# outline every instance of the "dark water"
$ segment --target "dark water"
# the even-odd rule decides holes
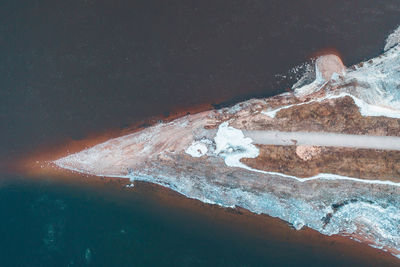
[[[324,249],[302,243],[296,244],[280,240],[269,239],[268,236],[255,235],[246,229],[246,225],[241,224],[233,226],[225,224],[211,216],[203,216],[193,211],[172,207],[166,208],[159,203],[159,199],[143,195],[140,190],[135,192],[111,188],[100,188],[95,189],[63,184],[51,180],[27,181],[18,176],[6,177],[14,181],[3,181],[0,193],[1,234],[0,251],[1,266],[180,266],[352,266],[356,266],[369,264],[360,255],[342,254],[335,250]]]
[[[400,2],[396,0],[372,1],[309,1],[124,1],[120,0],[40,1],[15,1],[0,1],[0,159],[6,160],[67,138],[80,139],[91,133],[125,126],[148,117],[205,104],[232,102],[255,96],[269,96],[284,91],[294,81],[276,76],[305,61],[320,49],[334,48],[340,52],[347,66],[381,53],[386,36],[400,24]],[[184,214],[177,212],[173,216],[140,198],[133,199],[128,207],[104,197],[99,193],[64,187],[50,182],[29,182],[2,174],[5,185],[0,188],[0,213],[1,223],[0,250],[1,266],[66,266],[73,261],[76,267],[83,264],[102,265],[167,264],[180,265],[204,264],[225,265],[298,264],[327,263],[349,265],[352,261],[327,254],[322,258],[300,248],[293,248],[287,243],[264,243],[261,250],[255,249],[262,241],[244,237],[234,237],[230,232],[206,223],[197,224]],[[245,250],[240,242],[247,242]],[[284,250],[292,249],[290,256]],[[195,230],[186,225],[195,225]]]

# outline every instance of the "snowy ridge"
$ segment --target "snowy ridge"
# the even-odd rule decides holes
[[[400,43],[400,25],[396,30],[387,37],[384,49],[384,51],[390,50],[388,49],[392,48]]]

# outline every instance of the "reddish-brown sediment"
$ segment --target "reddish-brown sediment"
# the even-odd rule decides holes
[[[364,179],[388,180],[396,182],[400,182],[400,151],[394,151],[330,147],[300,146],[285,146],[263,145],[258,145],[260,154],[257,158],[251,159],[242,159],[242,162],[251,167],[256,169],[282,173],[299,177],[310,177],[322,173],[330,173]]]
[[[110,129],[101,133],[88,133],[85,138],[80,140],[70,139],[59,140],[55,145],[49,146],[43,145],[36,149],[31,151],[24,151],[24,154],[17,159],[10,161],[6,158],[2,160],[3,168],[4,172],[16,173],[15,172],[34,177],[35,176],[50,175],[63,178],[67,177],[72,178],[83,177],[87,176],[79,173],[64,169],[59,167],[53,163],[56,160],[89,148],[102,143],[111,139],[141,131],[146,128],[154,125],[160,122],[169,122],[187,115],[200,113],[211,109],[213,107],[209,104],[205,104],[195,106],[172,110],[166,114],[161,114],[157,116],[153,116],[134,123],[124,128]],[[91,179],[98,178],[98,176],[91,176]]]

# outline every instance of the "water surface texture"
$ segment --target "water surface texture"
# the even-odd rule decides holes
[[[345,64],[350,65],[382,54],[386,38],[400,23],[400,3],[396,0],[372,1],[361,0],[347,1],[200,1],[67,1],[6,1],[0,3],[0,215],[2,221],[0,247],[1,266],[110,266],[165,265],[191,266],[202,265],[236,266],[251,265],[371,265],[371,256],[340,252],[332,240],[332,249],[293,242],[290,232],[280,238],[269,238],[268,233],[256,234],[246,228],[246,222],[229,226],[232,222],[214,218],[229,212],[221,208],[209,207],[192,200],[186,205],[214,211],[201,213],[161,204],[162,198],[148,196],[161,189],[143,185],[134,192],[123,190],[113,184],[100,187],[87,187],[85,182],[72,185],[54,181],[51,176],[38,180],[6,174],[6,161],[70,138],[80,140],[90,134],[125,127],[153,116],[165,117],[179,111],[189,111],[194,107],[217,107],[253,97],[275,95],[286,90],[302,75],[292,70],[322,50],[333,49],[340,53]],[[183,197],[172,195],[179,203]]]

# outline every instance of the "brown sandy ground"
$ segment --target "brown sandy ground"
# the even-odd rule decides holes
[[[351,97],[347,96],[342,98],[310,103],[292,107],[278,111],[275,118],[273,119],[263,114],[249,114],[245,116],[237,116],[231,125],[236,128],[250,130],[268,130],[283,131],[330,132],[350,134],[389,136],[400,136],[400,119],[384,117],[366,117],[361,115],[358,108]]]
[[[329,173],[365,179],[390,180],[396,182],[400,182],[400,151],[395,151],[347,148],[306,146],[285,146],[263,145],[257,145],[260,150],[260,154],[257,158],[251,159],[242,159],[242,162],[253,168],[268,171],[278,172],[299,177],[308,177],[316,175],[319,173]]]

